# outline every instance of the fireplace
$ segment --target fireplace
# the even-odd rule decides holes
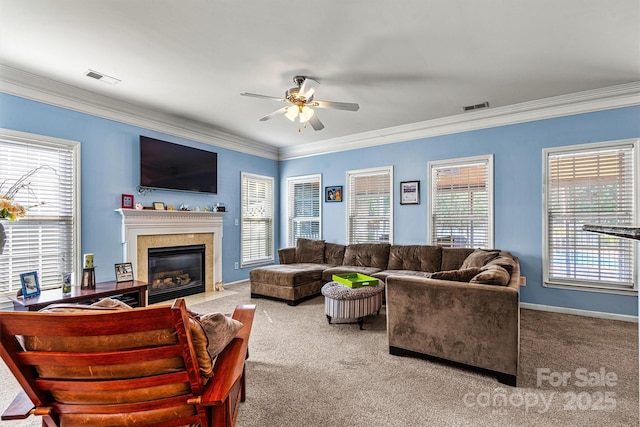
[[[148,249],[148,281],[150,285],[148,289],[148,296],[149,304],[160,302],[198,293],[205,292],[205,245],[191,245],[187,246],[156,247]]]
[[[136,280],[149,282],[148,273],[148,263],[149,249],[167,247],[199,245],[205,245],[204,266],[205,271],[204,276],[205,292],[212,293],[218,288],[222,288],[222,252],[223,220],[224,212],[180,211],[117,209],[122,218],[122,228],[123,262],[131,262]]]

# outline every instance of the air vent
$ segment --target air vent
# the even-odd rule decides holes
[[[109,84],[114,85],[118,84],[121,80],[115,78],[92,70],[88,70],[85,74],[86,76],[100,81]]]
[[[478,109],[488,108],[489,107],[489,103],[488,101],[483,103],[474,105],[464,106],[462,107],[464,112]]]

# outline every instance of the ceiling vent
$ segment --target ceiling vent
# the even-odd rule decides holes
[[[100,81],[109,84],[114,85],[118,84],[121,80],[115,78],[92,70],[88,70],[85,74],[86,76]]]
[[[489,103],[487,100],[486,102],[479,104],[471,105],[467,106],[463,106],[463,111],[470,111],[479,109],[488,108],[489,107]]]

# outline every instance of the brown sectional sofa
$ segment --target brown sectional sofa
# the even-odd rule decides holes
[[[520,317],[519,308],[520,269],[518,259],[506,251],[465,248],[449,248],[427,245],[352,244],[347,246],[316,240],[299,239],[296,247],[278,250],[280,264],[257,268],[250,272],[251,296],[274,298],[295,305],[304,300],[319,295],[323,285],[332,280],[332,274],[358,272],[386,281],[387,324],[389,347],[391,354],[432,357],[493,371],[501,382],[515,386],[518,369]]]

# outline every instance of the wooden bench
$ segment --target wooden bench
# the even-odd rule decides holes
[[[234,426],[239,403],[245,400],[245,360],[248,356],[248,343],[256,305],[237,306],[232,316],[244,325],[217,358],[213,368],[213,377],[207,381],[201,374],[197,351],[193,343],[189,316],[184,300],[178,298],[173,305],[139,308],[128,310],[66,313],[0,312],[0,355],[23,389],[3,414],[2,420],[24,419],[33,414],[41,417],[44,426],[68,425],[137,425],[172,426],[195,424],[203,426]],[[41,348],[62,339],[65,348]],[[34,340],[39,342],[36,350],[25,350],[34,347]],[[127,347],[114,349],[113,340],[119,341],[118,347]]]

